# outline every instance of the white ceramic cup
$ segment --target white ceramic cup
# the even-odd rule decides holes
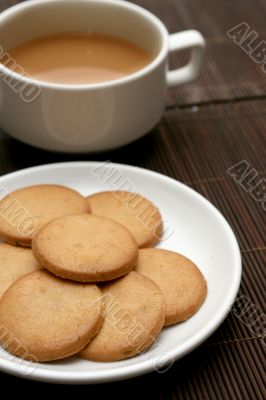
[[[205,42],[201,34],[193,29],[170,35],[160,20],[151,13],[140,7],[124,1],[110,0],[30,0],[7,9],[0,16],[0,61],[8,57],[8,50],[28,40],[53,33],[67,31],[92,31],[123,38],[132,42],[153,54],[153,61],[142,69],[123,78],[102,83],[73,85],[48,83],[32,79],[28,76],[13,72],[0,64],[0,122],[2,129],[21,141],[43,149],[64,152],[91,152],[107,150],[122,146],[139,138],[152,129],[161,118],[164,108],[164,101],[166,88],[189,82],[198,77],[202,64]],[[167,59],[170,52],[176,52],[185,49],[191,49],[191,58],[187,65],[181,68],[169,71]]]

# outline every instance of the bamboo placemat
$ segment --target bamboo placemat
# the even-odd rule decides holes
[[[263,36],[265,25],[264,0],[246,1],[237,0],[218,2],[207,0],[198,1],[194,0],[143,0],[137,2],[159,15],[171,31],[180,30],[193,27],[201,30],[207,39],[208,51],[205,69],[201,78],[193,84],[175,89],[168,94],[166,111],[160,123],[149,135],[122,149],[98,155],[73,156],[48,153],[17,142],[2,132],[0,136],[0,174],[44,163],[77,160],[104,160],[141,166],[170,176],[187,184],[205,196],[221,211],[231,225],[238,239],[243,259],[243,279],[237,299],[224,323],[202,346],[175,364],[167,373],[160,375],[155,373],[128,381],[98,386],[66,388],[68,393],[76,396],[85,395],[92,399],[105,398],[143,398],[167,400],[174,399],[211,399],[265,399],[265,268],[266,253],[265,230],[265,212],[261,202],[254,200],[249,192],[233,179],[227,170],[243,160],[258,173],[257,180],[266,178],[266,99],[265,74],[225,36],[225,32],[235,24],[245,20]],[[27,390],[44,388],[55,391],[53,386],[37,383],[29,383],[0,373],[0,384],[10,388],[16,383]],[[181,61],[177,57],[171,61],[175,64]],[[8,5],[12,3],[1,0],[0,4]],[[59,389],[64,394],[64,388]]]
[[[201,0],[133,0],[137,4],[143,6],[157,15],[166,25],[171,34],[185,29],[197,29],[203,34],[207,41],[206,54],[206,62],[200,78],[194,83],[169,90],[167,100],[167,105],[191,105],[195,104],[255,97],[265,98],[266,76],[260,65],[255,63],[227,34],[228,31],[242,22],[248,23],[250,29],[258,32],[258,37],[251,46],[255,46],[266,37],[265,23],[266,7],[264,0],[225,0],[221,1]],[[188,58],[186,53],[171,54],[169,67],[173,68],[184,64]]]

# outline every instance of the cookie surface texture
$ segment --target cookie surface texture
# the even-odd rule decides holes
[[[0,299],[3,294],[8,288],[13,283],[18,279],[27,273],[35,271],[41,268],[38,263],[33,254],[31,249],[15,246],[8,244],[4,243],[0,243]]]
[[[139,252],[139,257],[137,262],[136,271],[148,277],[158,284],[164,296],[166,304],[166,314],[165,325],[169,325],[184,321],[196,313],[205,300],[207,293],[207,285],[204,277],[201,272],[193,262],[180,254],[171,251],[160,249],[141,249]]]
[[[61,359],[73,355],[82,349],[98,331],[102,323],[102,295],[100,289],[95,285],[72,282],[57,278],[43,269],[26,275],[18,280],[5,292],[0,301],[0,341],[2,346],[11,353],[23,359],[42,362]]]
[[[88,201],[80,194],[74,190],[60,185],[52,185],[44,184],[25,187],[17,190],[3,197],[0,202],[0,236],[4,241],[25,246],[30,246],[32,238],[43,225],[53,219],[62,215],[69,214],[73,214],[90,213],[90,207]]]
[[[132,270],[135,265],[138,254],[138,248],[135,240],[131,233],[122,225],[110,219],[88,214],[70,215],[63,216],[52,221],[41,228],[33,240],[32,245],[33,253],[41,265],[51,272],[63,278],[85,282],[97,282],[109,280],[116,278],[125,274]]]
[[[151,201],[136,193],[121,191],[112,191],[108,192],[102,192],[92,195],[87,198],[89,202],[93,214],[110,218],[126,226],[131,232],[135,238],[140,248],[152,246],[158,242],[162,236],[163,228],[162,218],[158,209]]]
[[[154,282],[138,273],[132,271],[131,273],[111,283],[102,285],[103,296],[105,307],[105,315],[103,324],[98,334],[81,353],[81,357],[89,360],[100,361],[116,361],[132,357],[140,353],[154,343],[163,326],[165,317],[165,306],[163,297],[158,287]]]

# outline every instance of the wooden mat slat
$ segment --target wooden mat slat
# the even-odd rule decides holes
[[[266,75],[263,71],[260,65],[255,63],[245,52],[235,45],[234,42],[225,36],[209,43],[206,50],[205,63],[200,78],[192,83],[172,89],[168,91],[167,100],[167,105],[191,105],[214,101],[233,100],[240,98],[261,97],[265,98]],[[171,69],[176,68],[186,62],[187,58],[186,54],[173,54],[170,58],[170,65]],[[266,31],[264,31],[264,37],[266,37]]]
[[[233,228],[238,239],[241,250],[253,249],[257,247],[266,247],[265,228],[265,212],[262,208],[261,204],[256,201],[236,183],[232,180],[219,181],[221,182],[204,183],[196,185],[197,190],[213,203],[217,208],[221,210],[223,214]]]
[[[228,176],[227,171],[228,168],[243,160],[247,160],[252,168],[262,172],[266,169],[266,148],[265,144],[266,138],[265,130],[266,118],[266,100],[259,101],[232,103],[228,104],[212,105],[204,107],[203,106],[192,109],[181,109],[175,108],[166,112],[162,126],[158,128],[163,130],[163,137],[170,136],[171,145],[175,154],[175,160],[177,179],[181,175],[186,182]]]
[[[149,1],[145,0],[137,0],[133,2],[145,7],[156,14],[164,22],[171,33],[187,29],[198,29],[207,40],[207,48],[204,68],[201,77],[193,83],[173,89],[168,92],[167,101],[169,105],[178,104],[182,105],[197,104],[217,100],[226,100],[239,98],[265,95],[266,75],[262,70],[261,66],[257,64],[226,35],[227,31],[243,21],[250,25],[251,29],[256,31],[260,36],[258,41],[266,38],[265,24],[266,4],[261,0],[256,0],[255,5],[253,1],[231,0],[216,1],[204,0],[169,0],[165,2],[160,0]],[[177,67],[184,63],[188,58],[180,53],[171,56],[171,67]]]
[[[266,178],[266,74],[225,35],[227,30],[242,21],[247,21],[265,40],[265,0],[225,0],[221,1],[201,0],[135,0],[141,5],[152,11],[164,21],[170,32],[193,28],[200,30],[208,41],[205,66],[201,77],[197,82],[168,91],[167,109],[161,121],[151,134],[122,149],[95,155],[66,155],[44,152],[18,142],[0,131],[0,175],[31,166],[53,162],[83,160],[104,160],[141,166],[164,174],[186,183],[210,200],[226,217],[236,234],[242,251],[243,265],[243,277],[237,301],[242,298],[255,307],[260,318],[255,321],[247,314],[240,318],[241,308],[237,309],[236,303],[221,327],[199,348],[175,364],[167,373],[160,375],[155,373],[129,381],[100,386],[60,388],[61,395],[67,389],[67,394],[95,399],[114,397],[118,399],[137,398],[168,400],[230,400],[234,399],[261,400],[266,398],[265,381],[265,294],[266,267],[265,212],[255,200],[228,175],[227,169],[241,160],[247,160],[251,167],[258,171],[261,178]],[[11,389],[15,384],[26,390],[47,389],[54,393],[54,386],[24,381],[0,373],[1,387]],[[171,56],[171,66],[176,67],[185,62],[188,57],[186,53]],[[17,2],[16,0],[0,0],[0,10]]]
[[[188,29],[192,28],[200,30],[204,36],[208,39],[222,35],[229,29],[242,21],[247,21],[256,31],[263,31],[265,28],[265,4],[264,0],[249,0],[245,1],[239,0],[230,0],[216,1],[203,0],[199,1],[195,0],[167,0],[163,1],[159,0],[133,0],[132,2],[137,4],[149,10],[159,17],[165,24],[171,33],[184,29]]]

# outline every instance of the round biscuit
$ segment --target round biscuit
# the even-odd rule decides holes
[[[157,207],[149,200],[137,193],[122,191],[111,191],[107,192],[100,192],[87,197],[93,214],[110,218],[122,224],[128,228],[136,239],[139,248],[149,247],[155,245],[161,238],[163,231],[162,217]]]
[[[105,315],[103,324],[97,336],[84,348],[80,354],[82,358],[95,361],[116,361],[132,357],[142,352],[154,343],[164,324],[165,316],[165,306],[162,294],[158,286],[148,278],[133,271],[127,275],[111,283],[102,285],[102,290],[105,307]]]
[[[7,242],[24,246],[30,246],[32,239],[38,230],[45,224],[51,220],[62,215],[78,213],[90,213],[90,207],[87,201],[81,194],[74,190],[64,186],[56,185],[45,184],[41,185],[35,185],[22,188],[12,192],[0,200],[0,238]]]
[[[93,336],[97,333],[101,326],[103,317],[102,296],[100,289],[95,285],[72,282],[58,278],[44,270],[40,270],[27,274],[18,280],[5,292],[0,301],[0,342],[3,348],[15,355],[26,360],[42,362],[57,360],[70,356],[78,352],[87,345]]]
[[[138,248],[135,240],[131,233],[122,225],[113,220],[93,215],[83,214],[81,215],[68,215],[60,217],[54,220],[42,227],[34,238],[32,244],[33,253],[41,265],[51,272],[63,278],[84,282],[99,282],[114,279],[131,271],[135,265],[138,254]]]
[[[41,268],[38,263],[36,259],[33,255],[32,250],[28,248],[19,247],[15,246],[5,243],[0,243],[0,298],[8,288],[13,283],[18,279],[27,273],[35,271]]]
[[[204,277],[199,269],[192,261],[180,254],[171,251],[160,249],[154,249],[140,249],[139,256],[135,270],[156,282],[160,288],[164,296],[166,305],[166,311],[165,326],[170,325],[187,320],[190,317],[197,312],[205,300],[207,293],[207,285]]]

